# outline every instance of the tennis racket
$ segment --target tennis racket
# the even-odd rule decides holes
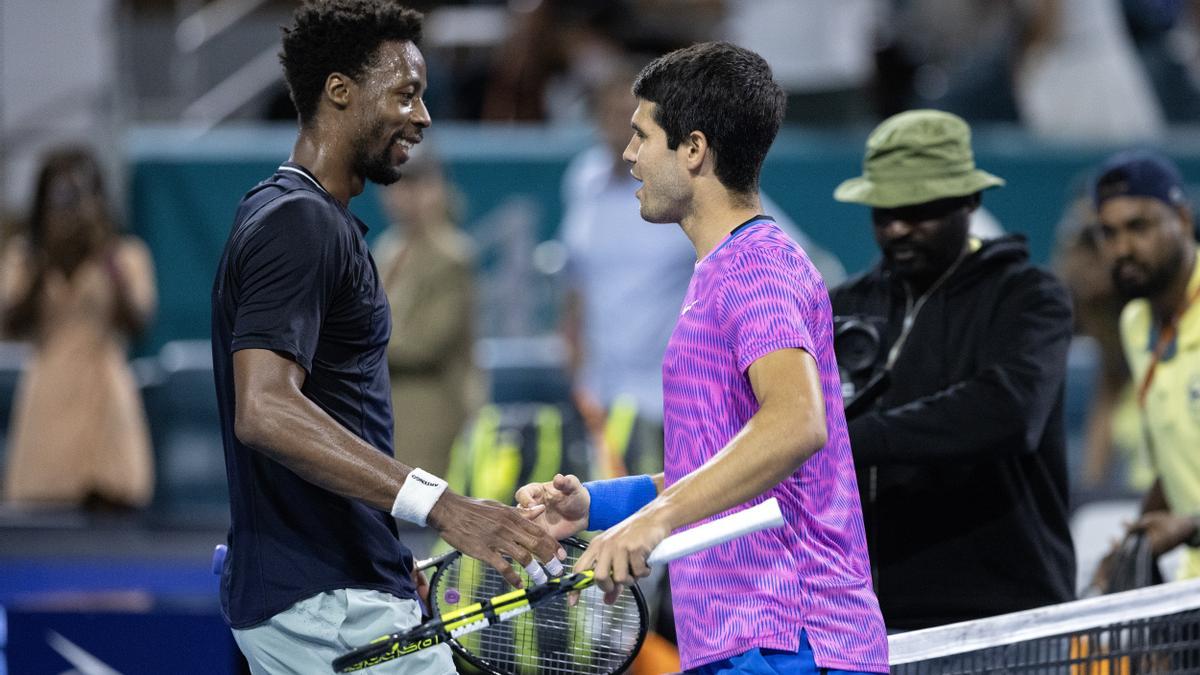
[[[337,673],[356,672],[445,642],[466,661],[488,675],[544,674],[611,675],[625,671],[641,647],[648,625],[645,600],[636,585],[623,589],[614,605],[605,604],[590,570],[553,578],[545,583],[514,590],[489,566],[455,551],[425,563],[435,569],[430,579],[430,602],[433,618],[406,632],[387,634],[332,661]],[[784,520],[774,497],[754,507],[668,537],[655,548],[647,561],[651,564],[665,563],[761,529],[783,525]],[[569,569],[588,546],[584,541],[572,538],[562,543],[569,556],[564,563]],[[572,607],[566,598],[573,592],[579,592],[579,601]],[[522,571],[522,581],[529,584],[529,577]]]

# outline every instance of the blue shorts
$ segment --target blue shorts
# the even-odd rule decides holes
[[[698,668],[685,671],[690,675],[872,675],[861,671],[851,671],[820,668],[815,664],[813,652],[805,631],[801,631],[799,652],[788,652],[779,650],[756,648],[733,657],[704,665]]]

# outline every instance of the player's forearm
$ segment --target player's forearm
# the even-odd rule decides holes
[[[660,496],[641,510],[659,516],[672,529],[685,526],[744,503],[762,494],[789,477],[813,454],[824,446],[827,438],[824,418],[808,419],[783,406],[773,407],[764,406],[720,452],[698,469],[666,489],[662,489],[661,475],[657,477]]]
[[[382,453],[343,427],[298,390],[294,395],[262,395],[253,402],[239,405],[235,427],[238,439],[282,464],[302,478],[329,491],[362,501],[385,512],[389,512],[410,468]]]

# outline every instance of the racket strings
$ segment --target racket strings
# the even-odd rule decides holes
[[[512,620],[494,625],[457,639],[463,647],[498,670],[515,675],[534,674],[557,675],[599,675],[617,672],[637,647],[643,628],[641,607],[630,590],[624,590],[614,605],[603,603],[603,593],[596,587],[583,590],[577,606],[569,607],[566,597],[555,598]],[[488,566],[463,555],[440,571],[431,592],[438,613],[447,612],[511,590],[501,576]],[[563,563],[569,569],[584,549],[565,544],[569,556]],[[524,584],[530,584],[528,577],[520,571]]]

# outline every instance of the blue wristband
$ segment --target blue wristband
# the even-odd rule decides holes
[[[657,489],[653,480],[649,475],[638,475],[606,480],[592,481],[584,484],[590,495],[590,501],[588,530],[603,530],[616,525],[653,500],[657,495]]]

